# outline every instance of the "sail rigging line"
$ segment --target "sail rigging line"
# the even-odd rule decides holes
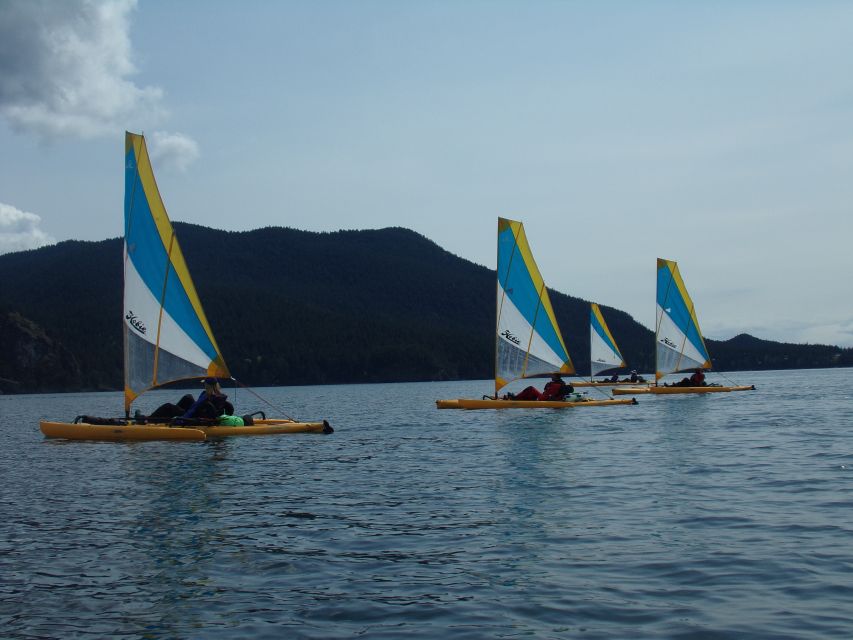
[[[719,375],[725,379],[729,382],[732,383],[732,386],[737,386],[738,384],[739,383],[728,376],[724,373],[719,371],[715,371],[716,374]]]
[[[238,385],[254,396],[269,407],[283,414],[288,419],[294,422],[298,422],[297,420],[289,415],[280,407],[275,405],[256,392],[250,387],[244,384],[232,376],[230,379],[235,383],[235,392]],[[236,398],[236,392],[235,394],[235,400]]]
[[[605,399],[614,399],[614,395],[606,393],[603,388],[599,387],[600,386],[593,385],[592,388],[593,389],[598,393],[602,395]]]

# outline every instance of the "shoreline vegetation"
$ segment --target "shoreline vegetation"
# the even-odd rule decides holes
[[[227,232],[184,223],[174,224],[223,354],[243,354],[243,359],[228,359],[235,378],[250,386],[275,386],[489,379],[493,368],[494,271],[451,254],[419,234],[404,228],[320,233],[273,227],[244,232]],[[47,247],[0,256],[0,393],[23,393],[121,390],[122,379],[121,288],[121,239],[91,242],[67,241]],[[716,371],[802,369],[853,366],[853,349],[827,345],[779,343],[741,334],[727,341],[707,340]],[[589,376],[588,301],[550,290],[553,306],[579,375]],[[602,306],[627,361],[640,372],[654,368],[654,333],[621,310]]]

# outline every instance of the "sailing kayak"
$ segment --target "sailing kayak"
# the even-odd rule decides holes
[[[205,440],[209,437],[213,438],[239,436],[289,434],[302,433],[332,433],[333,429],[326,421],[318,422],[298,422],[281,419],[256,420],[252,426],[171,426],[167,424],[125,425],[100,425],[85,423],[40,422],[40,428],[45,437],[75,440],[130,441],[173,440]]]
[[[436,400],[437,409],[496,409],[519,408],[543,408],[560,409],[578,407],[586,407],[628,404],[637,404],[636,399],[615,399],[572,401],[513,400],[491,399],[468,399]]]
[[[740,386],[713,386],[691,387],[667,386],[634,387],[628,388],[613,388],[613,395],[655,394],[657,395],[670,394],[694,394],[713,393],[755,390],[754,385],[744,385]]]

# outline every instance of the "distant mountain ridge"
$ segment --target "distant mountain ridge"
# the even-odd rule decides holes
[[[223,231],[184,223],[173,224],[213,331],[234,376],[248,385],[274,385],[475,379],[492,378],[494,362],[495,271],[451,254],[423,236],[404,228],[321,233],[274,227],[242,232]],[[122,240],[110,239],[96,242],[68,241],[39,249],[0,256],[0,323],[0,382],[0,391],[11,392],[122,388],[123,380],[121,317],[122,299]],[[794,345],[762,340],[743,334],[727,341],[707,341],[717,370],[853,366],[853,349],[816,345]],[[577,370],[589,373],[589,302],[552,291],[552,302]],[[603,305],[603,313],[629,364],[640,371],[654,369],[653,333],[622,311]],[[34,339],[45,358],[20,358],[7,355]]]

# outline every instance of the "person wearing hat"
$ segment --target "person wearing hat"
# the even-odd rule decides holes
[[[187,419],[197,418],[208,419],[214,419],[225,413],[233,414],[233,407],[227,400],[227,395],[223,393],[217,379],[209,376],[202,381],[204,389],[196,400],[189,394],[184,395],[177,404],[167,403],[158,407],[148,418]]]
[[[623,379],[622,382],[641,383],[645,382],[645,379],[641,376],[639,376],[636,370],[631,370],[629,376]]]
[[[703,368],[697,368],[690,377],[685,377],[680,381],[669,386],[690,387],[699,387],[706,386],[704,370]]]

